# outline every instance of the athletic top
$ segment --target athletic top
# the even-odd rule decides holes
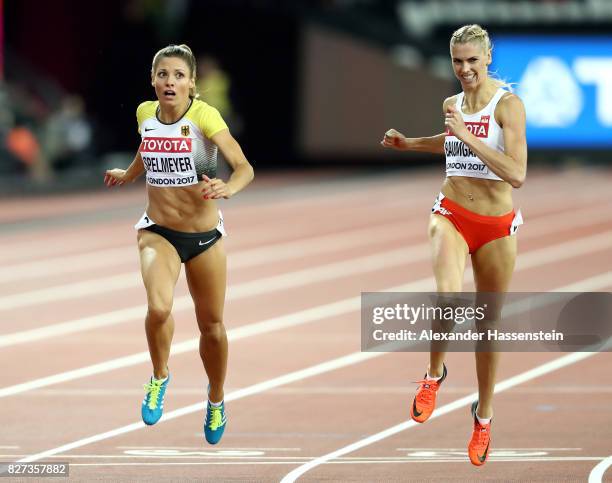
[[[216,109],[199,99],[193,99],[186,113],[176,123],[168,124],[159,120],[159,101],[147,101],[139,105],[136,112],[139,132],[142,139],[139,149],[146,171],[146,180],[149,185],[161,187],[179,187],[196,184],[201,181],[203,173],[212,178],[216,177],[217,155],[217,146],[209,139],[215,134],[228,127]]]
[[[496,121],[494,115],[495,109],[500,99],[507,91],[499,87],[491,100],[481,111],[473,114],[466,114],[461,110],[464,97],[463,91],[457,96],[456,108],[461,115],[469,131],[488,146],[500,152],[504,152],[504,145],[503,130]],[[459,176],[479,178],[504,181],[494,173],[473,153],[471,149],[456,137],[447,132],[444,145],[446,158],[446,176]]]

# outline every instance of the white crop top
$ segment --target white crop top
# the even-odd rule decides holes
[[[227,127],[217,110],[199,99],[194,99],[185,114],[175,123],[167,124],[160,121],[157,115],[159,101],[151,101],[140,104],[137,110],[138,125],[142,140],[139,150],[146,170],[146,180],[149,185],[157,187],[182,187],[196,184],[201,181],[203,173],[212,179],[216,176],[217,160],[217,147],[210,138]]]
[[[496,121],[494,115],[496,106],[501,98],[507,91],[500,87],[490,101],[481,111],[473,114],[467,114],[462,111],[462,105],[464,97],[463,91],[457,96],[456,108],[461,115],[469,131],[488,146],[500,152],[504,152],[504,145],[503,130]],[[446,160],[446,176],[461,176],[504,181],[494,173],[473,153],[471,149],[455,136],[447,133],[444,145]]]

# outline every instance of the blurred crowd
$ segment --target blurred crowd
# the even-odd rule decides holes
[[[43,183],[51,180],[57,172],[93,164],[92,124],[87,116],[84,100],[76,95],[62,94],[60,98],[51,103],[41,98],[19,85],[1,81],[0,86],[0,174],[4,176],[23,173],[32,179]]]
[[[242,119],[236,112],[233,106],[230,95],[231,79],[229,75],[220,65],[215,57],[207,55],[203,55],[197,58],[197,78],[196,89],[200,99],[219,110],[220,114],[229,126],[234,135],[240,135],[243,127]]]
[[[24,174],[35,181],[43,183],[50,181],[57,175],[73,170],[92,168],[99,160],[99,154],[95,150],[93,134],[93,122],[88,115],[84,99],[78,95],[58,92],[54,95],[43,98],[24,86],[1,80],[0,85],[0,175]],[[241,121],[234,111],[229,94],[231,82],[229,76],[219,65],[215,57],[203,56],[198,59],[198,77],[197,88],[200,98],[217,108],[236,134],[241,131]]]

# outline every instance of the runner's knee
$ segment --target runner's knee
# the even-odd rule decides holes
[[[206,338],[212,340],[220,340],[225,337],[225,330],[222,319],[219,317],[210,317],[205,320],[200,320],[199,324],[200,333]]]
[[[149,303],[147,317],[150,322],[157,324],[164,324],[171,314],[171,305],[160,302],[152,302],[154,303]]]

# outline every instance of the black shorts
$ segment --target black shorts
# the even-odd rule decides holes
[[[223,235],[217,228],[203,233],[189,233],[176,231],[155,224],[142,228],[160,235],[170,242],[176,250],[180,258],[182,263],[184,263],[204,252],[215,244]]]

